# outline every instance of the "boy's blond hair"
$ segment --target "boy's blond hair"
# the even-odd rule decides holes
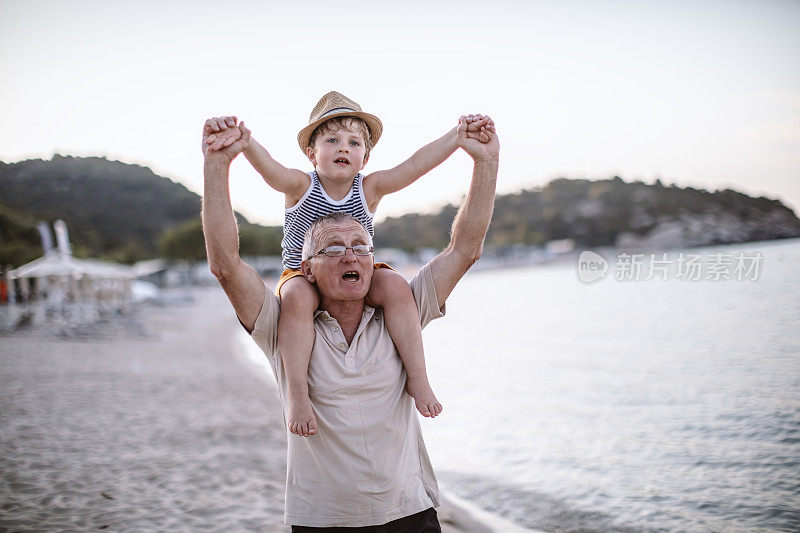
[[[368,125],[364,121],[359,118],[350,116],[334,117],[322,123],[314,130],[309,138],[309,146],[313,148],[315,142],[318,136],[335,131],[336,129],[343,128],[349,131],[354,132],[360,131],[362,135],[365,145],[365,160],[368,156],[373,146]]]

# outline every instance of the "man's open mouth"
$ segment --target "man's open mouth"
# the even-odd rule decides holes
[[[348,271],[343,274],[342,277],[345,281],[357,281],[361,278],[360,277],[358,273],[354,271]]]
[[[348,159],[343,157],[335,160],[335,163],[342,163],[347,164],[349,165],[350,163]]]

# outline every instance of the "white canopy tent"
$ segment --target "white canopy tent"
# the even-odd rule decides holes
[[[20,297],[14,300],[24,303],[34,321],[48,322],[54,317],[67,324],[93,322],[103,315],[118,312],[129,304],[131,293],[131,282],[137,275],[130,266],[93,259],[79,259],[72,257],[65,222],[58,220],[54,224],[58,244],[57,249],[53,247],[49,227],[44,222],[39,225],[44,251],[44,256],[8,272],[8,278],[19,280]]]
[[[48,277],[80,279],[85,277],[91,279],[129,280],[135,277],[134,273],[130,267],[120,264],[95,260],[74,259],[71,255],[67,255],[57,252],[52,252],[44,256],[11,271],[12,278],[44,278]]]

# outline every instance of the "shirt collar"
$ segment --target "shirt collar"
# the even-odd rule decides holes
[[[318,309],[314,313],[314,319],[318,319],[326,321],[331,321],[335,320],[326,310]],[[370,318],[376,313],[376,309],[366,304],[365,303],[362,317]]]

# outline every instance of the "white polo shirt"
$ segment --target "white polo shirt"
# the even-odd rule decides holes
[[[336,320],[324,311],[317,311],[314,320],[316,336],[308,371],[309,393],[316,417],[318,433],[310,437],[302,437],[288,433],[286,504],[284,524],[317,527],[357,527],[381,524],[440,505],[438,486],[423,440],[413,400],[405,391],[406,375],[404,367],[386,327],[382,310],[366,306],[353,342],[348,344]],[[281,301],[267,287],[265,299],[251,336],[267,356],[277,381],[285,421],[288,415],[288,390],[286,376],[277,341],[277,327]],[[444,316],[444,308],[439,310],[429,263],[424,266],[410,283],[423,328],[432,320]]]

